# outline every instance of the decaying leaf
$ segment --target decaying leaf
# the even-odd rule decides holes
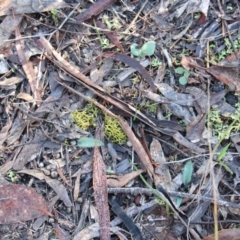
[[[235,70],[231,68],[222,66],[213,66],[205,70],[212,75],[220,81],[226,84],[227,85],[234,85],[236,88],[236,92],[240,92],[240,79],[238,76],[238,72]]]
[[[187,131],[186,138],[192,141],[193,142],[199,142],[201,140],[203,132],[204,132],[205,126],[206,114],[199,114],[194,120],[187,125]]]
[[[77,21],[82,22],[91,18],[95,16],[96,16],[109,7],[116,1],[114,0],[99,0],[90,7],[86,10],[79,14],[76,18]]]
[[[22,221],[26,221],[46,215],[52,215],[49,211],[48,206],[45,200],[32,188],[27,187],[22,185],[9,184],[7,185],[0,185],[0,224],[10,224],[17,223]]]
[[[218,232],[218,240],[238,240],[240,239],[239,235],[240,237],[240,229],[234,228],[230,229],[225,229]],[[214,240],[215,238],[215,234],[213,234],[208,236],[204,238],[202,239],[204,240]]]
[[[14,0],[9,0],[5,1],[1,1],[0,10],[0,16],[7,15],[11,15],[13,10],[15,15],[16,14],[20,14],[31,13],[39,12],[50,11],[54,9],[58,9],[63,8],[69,6],[62,0],[46,0],[42,1],[36,0],[26,0],[22,1]]]
[[[17,15],[13,18],[12,16],[6,16],[2,22],[1,21],[0,28],[0,47],[4,46],[6,44],[5,40],[9,39],[12,33],[21,21],[22,20],[22,16],[21,15]],[[1,6],[0,4],[0,8],[1,10]]]
[[[32,62],[26,59],[26,56],[24,50],[24,41],[22,40],[20,40],[16,42],[16,47],[19,59],[25,72],[29,83],[32,91],[34,95],[34,99],[38,101],[37,104],[38,106],[40,103],[41,97],[40,93],[37,88],[36,75],[35,71],[34,71]],[[16,39],[21,39],[21,35],[18,26],[15,30]]]
[[[161,185],[164,189],[168,191],[171,190],[175,190],[175,188],[174,184],[171,180],[171,177],[170,172],[168,168],[168,165],[165,165],[166,161],[160,142],[156,139],[154,137],[150,145],[150,151],[151,157],[154,162],[155,166],[155,171],[154,169],[155,175],[154,174],[155,185],[157,186]]]
[[[143,170],[138,170],[140,171],[134,171],[130,173],[120,176],[114,175],[108,175],[107,183],[109,187],[114,187],[119,188],[117,187],[122,187],[139,175],[139,174],[143,172]]]
[[[26,101],[30,102],[34,100],[32,96],[27,93],[22,92],[18,94],[17,97],[17,98],[22,99]]]
[[[23,78],[17,77],[10,77],[12,78],[7,78],[4,80],[0,82],[0,86],[3,87],[8,87],[14,85],[23,81]]]
[[[47,176],[42,172],[38,170],[28,169],[23,170],[19,171],[19,173],[22,173],[30,175],[41,180],[45,180],[48,185],[53,188],[53,189],[57,194],[60,200],[61,199],[67,207],[71,207],[72,205],[71,201],[69,197],[66,189],[63,184],[62,184],[58,181],[59,180],[53,179]]]
[[[100,234],[100,239],[105,240],[109,240],[111,239],[110,234],[110,214],[108,204],[108,196],[107,185],[106,168],[104,163],[100,152],[97,146],[96,146],[94,150],[93,174],[93,181],[94,197],[98,212],[99,216]]]
[[[170,85],[163,83],[161,83],[157,85],[157,86],[159,90],[167,99],[177,103],[177,104],[185,106],[193,106],[194,100],[193,96],[192,96],[189,94],[179,93],[173,90],[173,88],[169,86]]]

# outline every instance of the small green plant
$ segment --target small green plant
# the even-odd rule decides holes
[[[107,49],[109,47],[110,43],[110,42],[107,38],[103,37],[99,39],[101,44],[102,49]]]
[[[233,9],[233,8],[231,5],[227,5],[227,10],[232,11]]]
[[[51,12],[52,18],[56,26],[57,24],[58,26],[58,19],[57,14],[58,16],[58,11],[56,9],[52,9]]]
[[[183,174],[183,183],[185,187],[187,187],[191,181],[193,172],[193,164],[191,160],[185,163],[187,164],[184,165]]]
[[[186,85],[188,81],[188,76],[189,78],[190,73],[189,71],[181,67],[179,67],[175,69],[175,73],[182,75],[179,79],[179,83],[182,85]]]
[[[213,130],[213,135],[217,137],[218,138],[218,142],[214,148],[213,152],[216,152],[218,148],[224,139],[228,139],[230,137],[231,133],[240,131],[240,104],[238,103],[235,105],[237,110],[236,110],[235,114],[232,114],[224,118],[224,116],[220,116],[220,114],[218,110],[211,110],[209,114],[208,119]],[[217,158],[217,163],[225,168],[228,172],[232,174],[232,172],[230,168],[222,161],[223,157],[226,155],[229,145],[228,143],[222,150],[221,150]]]
[[[216,64],[221,61],[223,60],[234,52],[232,46],[232,45],[229,39],[227,38],[224,39],[225,47],[222,51],[215,55],[213,53],[210,59],[210,61],[212,64]],[[237,38],[237,39],[233,41],[233,44],[236,50],[240,50],[240,37]],[[213,43],[209,45],[210,49],[215,49],[216,47],[217,46]]]
[[[9,179],[10,177],[11,182],[15,182],[16,180],[16,175],[13,171],[9,171],[8,174]]]
[[[159,103],[155,103],[155,102],[144,99],[140,104],[140,107],[144,109],[146,109],[151,113],[155,114],[157,110],[158,104]]]
[[[155,114],[157,110],[158,104],[156,103],[149,105],[147,109],[148,109],[149,112]]]
[[[100,40],[101,48],[104,49],[105,49],[109,47],[110,43],[109,39],[105,38],[106,37],[101,37],[100,33],[96,25],[96,24],[95,20],[94,22],[96,29],[96,31],[98,36],[99,42]]]
[[[200,13],[196,13],[195,15],[194,13],[194,19],[199,19],[201,15]]]
[[[160,61],[156,58],[154,58],[151,62],[151,66],[154,67],[158,67],[162,65],[162,62]]]
[[[216,161],[217,161],[218,164],[222,166],[231,174],[233,174],[232,170],[226,165],[228,164],[225,164],[222,160],[225,156],[230,145],[230,143],[228,144],[224,147],[222,148],[218,156]]]
[[[109,17],[106,15],[104,15],[103,18],[104,23],[107,25],[108,29],[112,30],[116,29],[120,29],[122,26],[121,24],[115,16],[112,20],[109,20]]]
[[[130,50],[131,48],[131,52],[134,56],[138,57],[151,56],[154,54],[156,46],[156,42],[154,41],[149,41],[145,43],[144,43],[142,47],[139,49],[137,48],[138,44],[134,43],[131,45]]]
[[[231,133],[234,132],[236,132],[240,130],[240,104],[238,103],[234,106],[236,106],[237,111],[233,114],[226,116],[220,116],[220,112],[218,110],[214,109],[210,111],[209,115],[210,125],[213,131],[213,136],[215,136],[219,139],[222,140],[227,139],[229,138]],[[230,125],[229,123],[230,120]]]

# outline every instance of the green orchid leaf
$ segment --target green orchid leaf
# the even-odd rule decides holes
[[[138,44],[134,43],[133,43],[130,48],[132,55],[133,55],[137,57],[142,57],[143,55],[142,51],[140,51],[142,50],[137,48]]]
[[[92,148],[96,146],[102,146],[103,144],[104,143],[99,140],[97,140],[93,138],[83,137],[84,138],[80,138],[77,143],[78,146],[84,148]]]
[[[187,78],[184,76],[183,76],[179,78],[179,83],[182,85],[186,85],[187,83]]]
[[[175,201],[176,206],[179,207],[180,207],[181,204],[183,199],[182,197],[177,197]]]
[[[224,147],[222,148],[217,158],[217,161],[221,161],[226,154],[227,151],[230,145],[230,143],[228,144]]]
[[[188,161],[184,166],[183,175],[183,183],[185,187],[187,187],[191,180],[193,171],[193,165],[192,161]]]
[[[190,73],[189,71],[185,70],[184,73],[184,77],[187,78],[189,77]]]
[[[179,67],[175,69],[175,73],[179,74],[183,74],[184,73],[184,69],[181,67]]]
[[[149,42],[144,43],[141,49],[143,56],[152,56],[154,54],[156,47],[156,42],[154,41],[147,41]]]

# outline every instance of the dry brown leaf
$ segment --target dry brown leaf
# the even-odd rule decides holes
[[[144,171],[142,170],[138,170],[140,171],[134,171],[130,173],[120,176],[114,175],[108,175],[107,178],[108,178],[107,181],[109,187],[113,187],[117,188],[122,187],[128,183],[128,182],[132,180]]]
[[[22,173],[30,175],[41,180],[45,180],[48,185],[53,188],[53,190],[57,193],[58,197],[62,200],[67,207],[71,207],[72,205],[71,201],[69,197],[66,189],[63,184],[62,184],[58,181],[59,180],[53,179],[47,176],[42,172],[38,170],[30,169],[27,169],[19,171],[19,173]]]
[[[59,225],[55,223],[53,226],[54,229],[56,233],[58,239],[61,240],[66,240],[70,239],[70,237],[69,233],[68,233],[62,229],[61,229]]]
[[[74,197],[74,201],[76,201],[78,198],[79,193],[80,189],[80,184],[81,172],[79,172],[76,178],[75,183],[73,197]]]
[[[157,186],[161,185],[164,189],[168,191],[175,190],[175,187],[171,179],[170,170],[169,172],[168,165],[165,165],[166,161],[160,142],[156,139],[154,137],[150,145],[150,152],[152,160],[153,161],[155,166],[156,166],[154,171],[155,177],[154,175],[155,185]]]
[[[41,98],[40,93],[37,89],[36,74],[34,71],[32,62],[31,61],[27,61],[24,51],[24,41],[22,40],[18,40],[20,41],[16,41],[16,47],[20,62],[21,62],[23,68],[26,75],[32,91],[34,95],[34,99],[38,101],[37,103],[39,106]],[[20,39],[21,37],[21,35],[18,26],[15,30],[16,39]]]
[[[12,78],[7,78],[4,80],[0,82],[0,86],[3,87],[8,87],[14,85],[23,81],[23,78],[17,77],[10,77]]]
[[[30,102],[34,100],[32,96],[27,93],[22,92],[18,94],[17,97],[17,98],[22,99],[28,102]]]
[[[41,195],[36,192],[35,189],[24,186],[24,185],[9,184],[7,185],[0,185],[0,224],[10,224],[19,222],[26,221],[46,215],[53,216],[49,211],[48,206],[46,202]]]
[[[96,146],[94,150],[93,171],[93,181],[94,197],[98,212],[99,216],[100,234],[100,239],[103,240],[109,240],[111,239],[110,234],[110,215],[108,203],[108,198],[107,181],[105,164],[104,163],[100,152],[97,146]]]
[[[98,15],[99,14],[103,11],[111,6],[115,1],[116,0],[98,0],[87,9],[79,14],[76,18],[77,21],[82,22],[91,18]]]
[[[62,0],[46,0],[42,1],[36,0],[21,0],[23,1],[15,0],[1,0],[0,11],[0,16],[7,15],[11,15],[12,13],[12,9],[13,9],[15,14],[33,13],[38,12],[50,11],[54,9],[58,9],[63,8],[69,6]]]
[[[199,66],[198,65],[198,64],[195,60],[194,58],[190,57],[183,56],[181,60],[181,64],[185,69],[189,71],[191,67],[191,65]]]
[[[218,232],[218,240],[240,240],[240,229],[236,229],[236,228],[234,229],[225,229]],[[204,238],[202,239],[204,240],[213,240],[215,239],[215,235],[213,234],[208,236]]]
[[[8,40],[12,33],[21,21],[22,20],[22,16],[21,15],[17,15],[13,18],[12,16],[8,16],[1,22],[0,27],[0,48],[4,46],[6,43],[5,39],[6,40]],[[0,8],[1,10],[1,6],[0,4]]]
[[[187,125],[187,131],[186,138],[192,141],[193,142],[199,142],[201,140],[202,136],[203,133],[205,128],[206,114],[199,114],[194,120]]]
[[[224,83],[227,85],[234,85],[236,88],[236,92],[240,92],[240,79],[238,76],[238,72],[232,68],[220,66],[213,66],[207,69],[206,70],[206,71],[215,77],[215,78]]]

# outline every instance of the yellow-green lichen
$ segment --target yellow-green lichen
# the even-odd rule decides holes
[[[71,113],[71,115],[70,115],[73,122],[74,123],[80,128],[84,130],[86,130],[91,126],[96,126],[96,118],[94,114],[88,111],[89,110],[85,107],[82,111],[78,111],[76,110]]]
[[[80,111],[75,110],[70,115],[73,122],[75,124],[80,128],[84,130],[88,130],[89,127],[93,127],[97,125],[97,120],[96,122],[97,114],[101,113],[101,112],[94,104],[90,103],[89,103]],[[106,114],[104,114],[104,136],[109,140],[114,143],[122,144],[126,142],[127,141],[127,137],[121,127],[117,119],[111,117]]]
[[[105,121],[104,136],[108,139],[114,143],[122,144],[126,142],[127,141],[127,137],[121,127],[119,122],[115,119],[111,117],[106,114],[105,115]]]

